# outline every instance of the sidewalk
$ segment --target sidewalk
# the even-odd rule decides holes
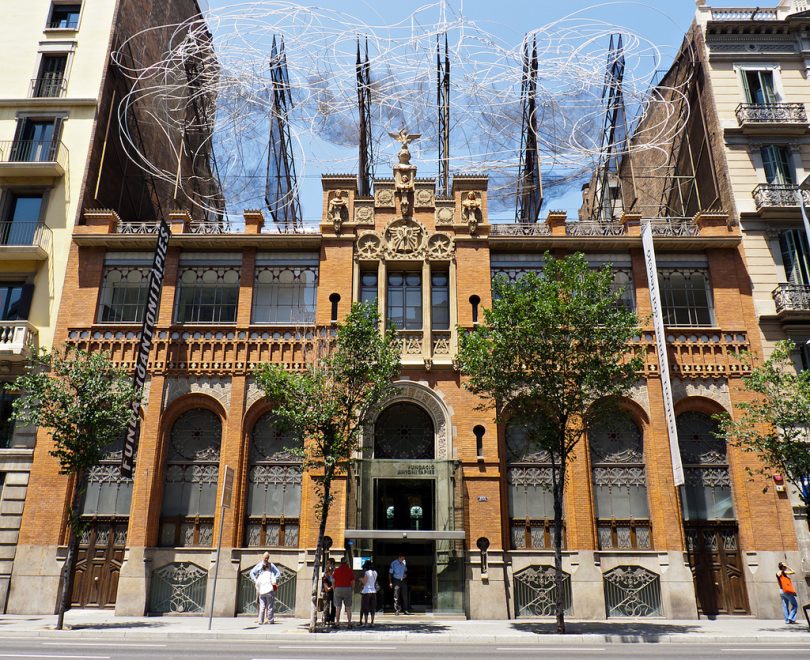
[[[111,612],[95,610],[70,610],[64,619],[70,630],[54,631],[56,616],[0,615],[0,637],[31,637],[112,638],[147,640],[184,638],[239,640],[272,639],[289,641],[306,639],[317,642],[337,639],[435,643],[496,643],[570,645],[608,642],[655,643],[742,643],[750,642],[810,643],[810,631],[805,620],[796,625],[786,625],[780,620],[763,620],[744,617],[730,617],[713,620],[669,620],[659,619],[567,622],[568,635],[556,636],[554,622],[549,620],[511,620],[507,621],[448,619],[413,616],[405,617],[379,616],[373,628],[357,628],[309,636],[305,619],[279,618],[274,626],[259,626],[249,617],[215,618],[210,633],[207,618],[199,616],[117,617]]]

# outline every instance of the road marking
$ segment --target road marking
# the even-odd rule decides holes
[[[0,658],[28,658],[51,659],[59,659],[66,660],[64,659],[87,660],[110,660],[110,656],[65,655],[55,655],[33,654],[0,654]]]
[[[330,644],[326,640],[323,644],[313,645],[302,645],[278,646],[278,650],[322,650],[325,648],[330,648],[336,650],[357,650],[392,651],[398,648],[394,646],[379,646],[351,645]],[[255,660],[262,660],[260,659],[252,659]]]
[[[107,646],[121,647],[140,648],[162,648],[167,646],[167,644],[126,643],[104,642],[72,642],[66,641],[64,642],[42,642],[42,645],[47,646],[73,646],[84,647]]]
[[[568,652],[572,651],[581,652],[604,652],[606,648],[595,648],[591,647],[585,648],[572,646],[566,647],[547,647],[534,644],[520,647],[499,647],[494,650],[501,651],[520,651],[525,652],[531,650],[531,651],[546,652]]]

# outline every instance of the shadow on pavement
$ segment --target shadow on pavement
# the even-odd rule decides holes
[[[372,627],[362,627],[355,625],[350,629],[346,628],[345,623],[339,629],[326,629],[319,624],[318,629],[318,633],[325,633],[339,635],[346,632],[357,633],[369,632],[374,633],[408,633],[429,635],[448,632],[452,629],[446,625],[435,623],[415,622],[411,623],[387,622],[376,622]],[[301,626],[302,629],[307,630],[309,626]]]
[[[124,629],[147,628],[155,628],[164,627],[168,624],[158,621],[151,622],[139,621],[132,621],[130,622],[115,622],[93,623],[79,623],[68,626],[70,630],[109,630]]]
[[[629,621],[614,624],[599,622],[576,622],[566,623],[566,634],[597,635],[603,635],[626,642],[638,641],[653,642],[658,641],[663,637],[674,635],[699,632],[703,631],[702,626],[685,624],[671,624],[644,622],[634,622]],[[540,635],[556,635],[556,621],[542,622],[510,623],[513,629],[523,632],[528,632]]]

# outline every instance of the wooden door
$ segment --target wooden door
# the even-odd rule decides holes
[[[689,562],[693,575],[699,612],[706,615],[721,614],[746,614],[750,612],[742,567],[737,527],[735,524],[723,523],[702,522],[700,523],[685,523],[685,532]]]
[[[100,608],[111,608],[115,606],[120,569],[123,562],[126,543],[127,519],[115,519],[113,520],[96,520],[90,523],[82,535],[75,565],[71,605],[75,607]]]

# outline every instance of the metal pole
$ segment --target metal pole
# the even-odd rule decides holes
[[[217,547],[215,557],[215,566],[213,583],[212,588],[211,603],[209,613],[208,630],[210,631],[212,627],[213,610],[214,608],[218,575],[218,571],[223,533],[224,513],[226,507],[222,504],[220,512],[220,522],[219,526]]]

